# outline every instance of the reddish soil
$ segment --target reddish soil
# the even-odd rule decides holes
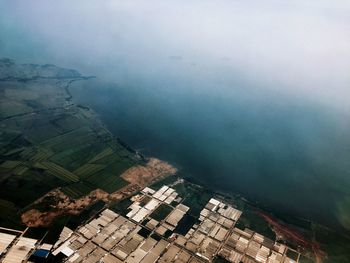
[[[144,187],[156,179],[164,176],[177,173],[177,171],[174,167],[167,163],[155,158],[150,158],[146,166],[142,166],[140,165],[132,167],[126,171],[121,175],[122,178],[132,184],[136,184],[140,186],[140,187]]]
[[[33,205],[39,205],[44,202],[49,198],[51,203],[49,211],[42,212],[36,209],[32,209],[27,211],[21,215],[22,222],[30,227],[36,227],[49,226],[55,218],[60,216],[69,214],[74,215],[78,214],[88,206],[99,200],[108,201],[108,194],[105,192],[99,189],[94,190],[88,195],[78,199],[73,199],[64,194],[60,189],[56,189],[51,191],[36,201]]]
[[[45,227],[50,225],[56,217],[67,215],[76,215],[83,211],[85,208],[99,200],[101,200],[107,203],[113,201],[121,200],[129,197],[151,183],[165,176],[176,173],[176,169],[167,163],[154,158],[151,158],[145,166],[138,165],[127,170],[121,175],[123,179],[130,183],[130,184],[111,194],[109,194],[100,189],[96,189],[88,194],[88,195],[78,199],[73,199],[64,194],[60,189],[55,189],[43,196],[33,203],[33,206],[38,205],[49,202],[51,208],[43,212],[36,209],[32,209],[25,212],[21,215],[22,222],[29,227]]]
[[[282,236],[286,239],[294,242],[303,247],[311,249],[314,255],[315,259],[317,263],[321,263],[323,259],[327,256],[325,252],[321,250],[319,245],[316,241],[312,240],[310,240],[305,237],[297,230],[289,226],[285,225],[281,223],[276,219],[269,215],[261,211],[256,211],[256,213],[262,217],[272,228],[275,232],[277,236]]]

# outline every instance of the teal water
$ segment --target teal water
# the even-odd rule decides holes
[[[77,83],[71,90],[75,100],[94,109],[114,134],[141,152],[166,160],[180,168],[182,174],[216,190],[237,193],[273,211],[310,219],[350,231],[350,155],[349,60],[349,5],[344,1],[294,1],[284,4],[274,1],[213,1],[137,1],[107,1],[102,4],[96,1],[57,1],[53,3],[43,0],[25,1],[0,1],[0,57],[14,58],[19,63],[47,63],[76,69],[86,75],[96,75],[98,79]]]
[[[269,209],[290,215],[314,220],[335,227],[345,227],[348,210],[346,197],[349,193],[350,186],[349,173],[350,141],[348,136],[350,129],[349,122],[344,122],[345,117],[301,99],[295,100],[277,93],[248,89],[247,83],[230,80],[221,81],[220,85],[231,85],[231,92],[221,93],[210,87],[218,84],[215,79],[206,82],[194,81],[193,75],[187,80],[185,74],[178,78],[151,80],[144,79],[141,86],[122,86],[97,80],[81,83],[72,88],[73,95],[78,102],[89,106],[97,111],[102,119],[113,132],[134,148],[145,154],[155,156],[170,162],[180,168],[183,175],[216,190],[239,194]],[[213,90],[206,93],[194,92],[190,85],[206,85],[205,90]]]

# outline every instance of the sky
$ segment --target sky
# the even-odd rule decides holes
[[[44,0],[30,1],[5,1],[0,1],[1,12],[0,25],[2,33],[0,37],[0,55],[14,57],[20,61],[54,63],[77,68],[89,74],[114,78],[121,81],[127,76],[162,73],[163,66],[169,63],[168,56],[180,56],[183,63],[201,66],[203,71],[207,72],[224,69],[242,77],[261,83],[267,88],[298,97],[306,97],[312,100],[348,113],[350,109],[348,101],[350,77],[350,1],[311,0],[307,1],[298,0],[288,1],[265,0],[195,1],[163,1],[159,0],[141,1],[66,1],[48,1]]]

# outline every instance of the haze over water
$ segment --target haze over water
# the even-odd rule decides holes
[[[64,1],[0,2],[2,13],[0,20],[0,56],[12,57],[19,62],[55,64],[76,69],[87,75],[97,75],[98,79],[74,85],[72,92],[76,101],[95,109],[111,130],[134,148],[173,163],[182,169],[184,175],[195,179],[214,189],[240,194],[274,210],[313,219],[331,225],[340,225],[350,230],[350,88],[350,16],[350,4],[346,1],[291,1],[282,2],[273,0],[253,1],[166,1],[106,1],[102,3],[95,1]]]

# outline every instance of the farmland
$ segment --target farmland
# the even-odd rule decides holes
[[[31,64],[17,65],[12,61],[7,59],[0,59],[0,188],[0,226],[10,225],[11,219],[18,218],[22,212],[35,207],[35,201],[52,190],[58,188],[70,198],[77,199],[88,194],[98,188],[108,193],[112,193],[128,184],[120,175],[129,168],[144,161],[128,148],[120,143],[103,125],[92,110],[74,104],[68,90],[70,84],[76,81],[83,81],[87,79],[74,70],[63,69],[52,65],[46,65],[40,66]]]

